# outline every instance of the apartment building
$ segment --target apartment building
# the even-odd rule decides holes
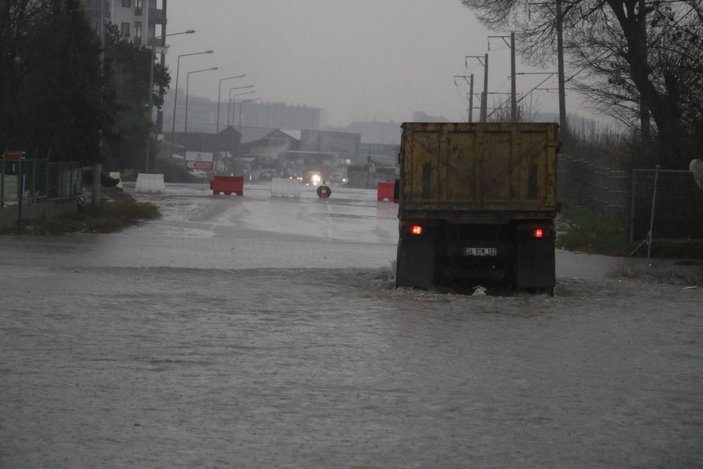
[[[140,45],[161,46],[165,45],[167,0],[81,0],[95,30],[99,32],[100,19],[103,14],[106,23],[111,23],[117,26],[122,36]]]

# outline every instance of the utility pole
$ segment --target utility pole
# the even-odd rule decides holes
[[[516,86],[516,61],[515,38],[515,33],[511,32],[510,36],[503,35],[499,36],[488,36],[489,40],[488,45],[490,51],[490,38],[501,38],[511,50],[511,122],[517,122],[517,109]],[[505,40],[510,37],[510,44]]]
[[[488,86],[488,53],[486,53],[484,57],[484,86],[482,96],[480,122],[486,122],[487,118],[487,108]]]
[[[484,87],[481,96],[480,121],[485,123],[487,116],[487,106],[488,84],[488,52],[483,56],[465,56],[465,60],[469,58],[473,58],[478,60],[484,68]]]
[[[154,44],[148,46],[150,75],[149,76],[148,101],[147,111],[148,117],[148,121],[150,128],[148,129],[144,173],[150,173],[150,163],[151,143],[155,130],[152,126],[153,100],[154,65],[155,57]]]
[[[511,44],[510,43],[511,53],[511,120],[513,123],[518,121],[517,111],[516,88],[516,61],[515,38],[515,33],[511,32],[510,38]]]
[[[469,123],[473,122],[473,109],[474,87],[474,76],[472,73],[470,76],[470,84],[469,105],[469,110],[468,121]]]
[[[92,166],[93,175],[92,192],[92,207],[98,207],[100,203],[100,193],[101,183],[102,163],[95,161]],[[99,26],[100,38],[100,51],[99,58],[101,75],[105,74],[104,63],[104,52],[106,43],[105,38],[105,18],[104,1],[100,1],[100,22]],[[104,146],[102,128],[99,131],[99,157],[102,161]],[[102,76],[100,79],[104,81]]]
[[[559,105],[560,127],[562,132],[566,132],[567,128],[565,93],[564,57],[563,44],[563,33],[562,0],[556,0],[556,21],[557,31],[558,75],[559,101]]]
[[[473,120],[472,116],[473,112],[473,96],[474,80],[474,76],[472,73],[470,76],[462,75],[455,75],[454,78],[455,87],[457,84],[456,79],[461,78],[469,84],[470,91],[467,95],[468,101],[468,105],[467,116],[468,122],[472,122]]]

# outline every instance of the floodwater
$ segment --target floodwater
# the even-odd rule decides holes
[[[702,467],[703,458],[703,290],[608,277],[615,263],[612,259],[559,252],[556,297],[521,295],[505,297],[451,295],[393,288],[392,268],[397,235],[394,204],[376,202],[371,191],[336,189],[328,202],[305,196],[300,200],[269,199],[263,187],[245,188],[245,198],[208,197],[207,191],[184,187],[156,196],[142,196],[161,205],[164,218],[117,234],[50,237],[0,236],[0,279],[3,288],[0,321],[0,467],[187,467]]]

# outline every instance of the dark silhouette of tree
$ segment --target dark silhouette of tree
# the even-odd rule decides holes
[[[115,91],[116,106],[114,112],[115,125],[112,129],[110,143],[106,149],[106,164],[110,169],[121,170],[128,168],[143,169],[148,134],[153,130],[153,125],[147,113],[150,71],[150,60],[154,60],[151,50],[121,37],[118,28],[114,25],[108,25],[106,32],[105,61],[110,73],[112,87]],[[167,69],[159,63],[154,63],[153,88],[152,95],[154,110],[159,109],[163,103],[163,97],[157,90],[168,88],[170,79]],[[151,148],[152,154],[156,148]]]
[[[703,119],[701,112],[703,100],[703,4],[699,0],[564,0],[561,5],[565,48],[574,78],[571,84],[587,94],[596,108],[640,131],[640,104],[648,109],[655,124],[657,142],[655,160],[664,167],[685,169],[703,145]],[[480,21],[493,29],[508,28],[518,32],[521,53],[534,64],[543,65],[556,60],[556,0],[537,2],[526,0],[462,0],[463,4],[475,10]]]
[[[118,169],[133,167],[141,169],[145,156],[148,132],[153,130],[147,112],[151,51],[121,38],[115,27],[108,27],[103,61],[98,36],[91,28],[79,0],[0,0],[0,150],[25,150],[30,157],[50,158],[55,161],[77,160],[86,163],[101,162],[105,153],[108,162]],[[154,65],[154,90],[167,89],[170,80],[167,70],[159,64]],[[154,109],[158,109],[163,104],[163,96],[158,92],[153,94]]]
[[[109,100],[103,94],[104,77],[101,71],[98,40],[93,32],[78,0],[1,0],[0,5],[0,70],[0,111],[2,115],[0,130],[0,148],[5,149],[21,149],[36,157],[48,157],[53,160],[79,160],[85,162],[101,161],[100,131],[110,125]]]

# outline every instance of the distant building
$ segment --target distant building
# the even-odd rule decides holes
[[[390,121],[386,122],[368,121],[356,121],[345,128],[332,128],[328,129],[359,134],[361,143],[369,143],[392,144],[399,145],[401,136],[401,123]]]
[[[276,159],[279,155],[288,151],[295,151],[299,149],[300,139],[291,133],[277,129],[273,129],[250,127],[241,127],[242,139],[242,156],[252,155],[267,157],[271,159]]]
[[[293,105],[277,102],[244,101],[241,106],[241,124],[253,127],[264,127],[280,129],[319,129],[321,124],[321,109],[302,105]]]
[[[231,126],[238,129],[248,127],[271,129],[288,129],[295,130],[319,128],[322,113],[321,109],[300,105],[293,105],[282,103],[271,103],[246,100],[221,101],[219,122],[217,118],[217,102],[190,94],[188,101],[188,131],[215,133],[219,123],[219,130]],[[175,94],[171,88],[166,94],[163,108],[164,114],[164,132],[169,132],[172,127],[173,113],[173,99]],[[176,130],[183,130],[185,119],[185,89],[179,89],[176,113]]]
[[[371,144],[367,143],[360,146],[360,159],[364,161],[364,159],[373,161],[377,166],[384,167],[393,167],[397,166],[400,147],[395,144]]]
[[[100,18],[103,13],[105,22],[114,24],[120,32],[122,37],[142,46],[161,46],[165,45],[167,0],[103,0],[102,11],[101,10],[101,0],[80,0],[94,29],[99,32]],[[157,51],[163,55],[164,50]]]
[[[321,152],[335,153],[340,157],[350,160],[353,162],[359,157],[360,135],[357,133],[334,131],[323,131],[306,129],[302,131],[300,149],[304,151]]]
[[[413,113],[413,122],[448,122],[451,121],[443,116],[433,116],[421,111],[417,111]]]

